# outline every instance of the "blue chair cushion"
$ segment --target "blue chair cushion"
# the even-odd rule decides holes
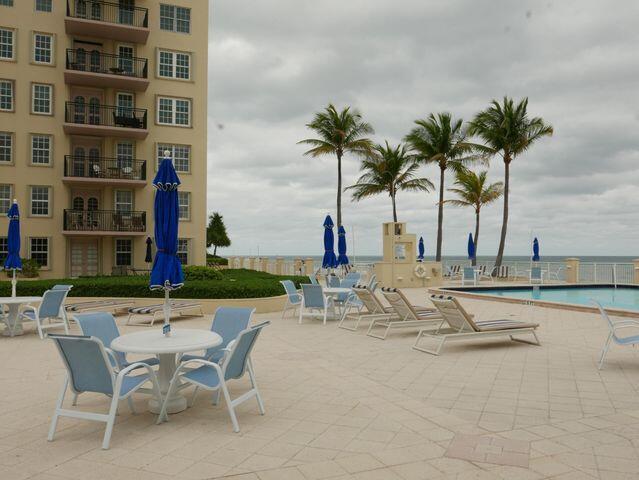
[[[289,295],[289,300],[292,304],[296,304],[301,302],[302,298],[303,297],[299,294],[291,294],[293,295]]]
[[[123,379],[120,395],[123,396],[125,395],[148,380],[149,378],[148,374],[141,374],[143,375],[132,376],[126,375]]]
[[[217,371],[212,367],[207,365],[203,365],[182,375],[182,378],[188,380],[195,382],[198,384],[203,385],[209,388],[215,388],[220,385],[220,380]]]
[[[220,351],[214,353],[208,358],[202,355],[194,355],[186,354],[181,357],[181,361],[184,362],[195,359],[206,360],[217,363],[221,360],[224,355],[224,351],[220,350]]]
[[[630,344],[639,344],[639,335],[635,335],[633,336],[625,337],[621,338],[617,337],[616,338],[617,343],[625,345]]]

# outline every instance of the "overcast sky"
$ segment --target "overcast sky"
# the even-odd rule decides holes
[[[639,1],[565,0],[543,1],[481,0],[214,0],[211,5],[209,83],[208,209],[223,214],[233,245],[222,254],[257,254],[281,255],[322,254],[322,223],[327,211],[335,216],[336,158],[313,159],[302,155],[306,148],[295,142],[313,135],[305,127],[314,113],[330,103],[358,108],[375,129],[374,141],[398,143],[411,128],[415,119],[446,110],[467,121],[494,98],[529,96],[529,112],[554,125],[555,136],[544,139],[512,164],[510,219],[506,255],[528,254],[531,231],[541,239],[542,255],[639,255],[639,52]],[[383,196],[352,203],[348,194],[343,197],[343,216],[351,250],[353,230],[356,255],[381,254],[381,222],[392,220],[390,198]],[[424,236],[427,254],[434,254],[436,230],[436,193],[398,193],[398,220],[408,222],[408,231]],[[444,208],[444,255],[463,254],[474,220],[472,209]],[[501,218],[501,201],[483,210],[479,255],[496,254]],[[353,184],[359,175],[359,160],[346,157],[343,168],[345,185]],[[489,180],[503,180],[503,163],[496,157],[491,163]],[[438,170],[424,166],[422,174],[436,182]]]

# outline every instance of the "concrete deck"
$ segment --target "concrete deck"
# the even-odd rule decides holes
[[[253,357],[258,381],[268,413],[261,417],[252,401],[239,407],[240,434],[234,434],[224,405],[212,406],[207,395],[200,394],[195,407],[171,417],[170,422],[156,427],[154,416],[145,411],[147,396],[135,396],[136,407],[144,412],[133,417],[122,404],[109,451],[100,450],[104,426],[99,423],[61,418],[54,443],[45,438],[64,371],[52,342],[39,340],[28,324],[24,337],[0,338],[0,387],[3,399],[0,414],[0,478],[13,480],[108,479],[186,479],[230,478],[239,480],[334,479],[398,480],[427,479],[636,479],[639,471],[639,354],[632,348],[613,347],[602,372],[596,369],[596,361],[607,332],[604,322],[593,314],[467,299],[461,302],[482,320],[503,317],[540,322],[541,347],[494,339],[449,344],[439,358],[410,349],[417,330],[394,330],[385,341],[367,337],[363,326],[355,333],[307,319],[301,327],[291,315],[282,321],[280,314],[257,314],[256,321],[271,319],[273,323],[259,340]],[[79,407],[107,412],[108,402],[103,395],[81,394]],[[174,321],[174,328],[208,328],[211,317]],[[249,381],[245,379],[231,383],[232,396],[243,393]],[[427,302],[423,289],[406,292],[418,304]],[[125,333],[146,327],[120,327]]]

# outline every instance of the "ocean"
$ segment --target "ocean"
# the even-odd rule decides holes
[[[571,257],[579,258],[581,262],[588,263],[631,263],[638,256],[581,256],[577,255],[545,256],[541,255],[541,262],[562,262]],[[354,257],[349,255],[349,260],[353,263],[374,263],[382,260],[382,256],[359,255]],[[443,256],[444,263],[448,264],[457,262],[462,263],[469,261],[467,256]],[[504,256],[504,262],[526,262],[530,261],[530,256],[520,255],[522,256]],[[312,258],[316,261],[322,261],[322,255],[308,255],[290,256],[282,255],[287,260],[292,260],[295,258]],[[479,264],[489,264],[494,263],[495,256],[480,256],[476,257]],[[435,256],[426,256],[425,260],[434,260]]]

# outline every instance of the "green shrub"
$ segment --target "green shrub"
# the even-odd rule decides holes
[[[17,277],[30,278],[38,278],[40,270],[40,266],[35,260],[29,259],[22,259],[22,270],[17,272]],[[13,277],[13,270],[5,270],[7,277]]]
[[[220,280],[223,278],[220,272],[211,268],[203,266],[187,266],[183,268],[185,281],[208,280]]]
[[[228,265],[228,259],[223,257],[215,256],[208,254],[207,255],[207,264],[210,265]]]
[[[279,280],[290,279],[299,287],[300,283],[308,282],[308,277],[290,276],[278,276],[267,273],[241,269],[228,269],[214,272],[220,278],[205,280],[186,280],[184,287],[171,292],[171,298],[207,299],[232,298],[255,298],[276,296],[285,294]],[[17,294],[27,296],[38,296],[56,284],[70,284],[74,286],[69,293],[69,297],[111,297],[140,298],[163,298],[162,290],[149,291],[149,276],[129,276],[119,277],[103,276],[101,277],[85,277],[73,279],[61,279],[22,281],[18,283]],[[0,296],[11,296],[11,287],[9,281],[2,281],[0,285]]]

